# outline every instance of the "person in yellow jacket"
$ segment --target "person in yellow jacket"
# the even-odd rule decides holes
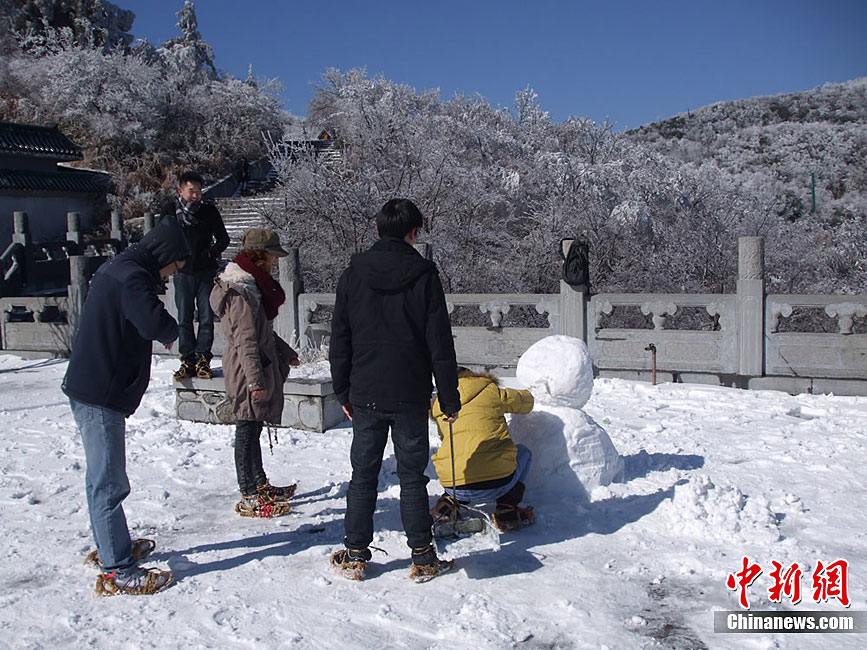
[[[453,423],[450,437],[448,420],[436,398],[433,403],[431,414],[437,425],[442,444],[432,458],[438,477],[446,492],[438,501],[432,512],[434,518],[448,518],[455,505],[452,500],[452,487],[459,502],[476,504],[496,502],[494,521],[501,530],[511,530],[533,523],[533,509],[520,506],[525,490],[523,480],[529,468],[532,455],[528,447],[513,443],[505,417],[506,413],[530,413],[534,404],[533,395],[527,390],[500,388],[497,378],[485,373],[476,373],[462,366],[458,371],[458,387],[461,405],[460,417]],[[454,477],[452,473],[452,450],[450,438],[454,440]]]

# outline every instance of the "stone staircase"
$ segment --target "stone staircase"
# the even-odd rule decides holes
[[[230,239],[229,247],[223,254],[223,260],[231,260],[239,252],[243,235],[247,229],[257,227],[271,227],[272,225],[267,218],[270,215],[277,215],[283,210],[283,197],[273,194],[260,194],[252,196],[216,199],[216,205],[220,212]]]

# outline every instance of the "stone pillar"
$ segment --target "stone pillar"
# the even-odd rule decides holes
[[[175,275],[169,277],[166,281],[165,301],[164,302],[166,310],[177,320],[178,316],[176,303],[175,300],[175,287],[174,285]]]
[[[71,329],[70,342],[74,344],[75,336],[84,306],[88,290],[87,265],[88,257],[81,255],[74,255],[69,257],[70,271],[70,284],[68,288],[68,305],[67,320]]]
[[[740,237],[738,241],[739,256],[737,290],[738,322],[738,374],[746,376],[762,376],[764,372],[764,277],[763,237]]]
[[[296,338],[300,339],[298,305],[298,295],[304,291],[301,271],[299,251],[297,248],[288,248],[289,256],[278,258],[278,279],[287,297],[286,302],[279,312],[274,322],[274,331],[283,339],[288,342],[292,342]]]
[[[567,335],[587,341],[587,294],[560,280],[560,329],[559,334]]]
[[[116,210],[111,212],[111,225],[110,238],[123,243],[123,225],[120,213]]]
[[[428,260],[432,260],[432,248],[431,244],[426,242],[417,243],[413,246],[419,253],[423,257]]]
[[[143,218],[143,234],[147,234],[154,226],[154,217],[152,213],[146,212]]]
[[[81,221],[80,218],[80,213],[76,212],[67,212],[67,227],[66,240],[80,246],[82,241],[80,226]]]
[[[31,242],[28,217],[27,212],[15,211],[13,215],[14,226],[12,238],[12,243],[19,243],[27,247]]]

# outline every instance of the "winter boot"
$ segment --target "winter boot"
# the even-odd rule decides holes
[[[181,381],[196,376],[196,368],[191,360],[182,359],[179,369],[173,373],[173,377],[175,381]]]
[[[213,378],[213,372],[210,366],[210,360],[204,355],[197,355],[197,359],[195,367],[195,373],[198,378],[203,379],[209,379]]]
[[[297,484],[293,484],[286,486],[274,486],[267,482],[257,487],[257,493],[265,496],[274,501],[278,501],[288,502],[294,495],[297,488]]]
[[[496,509],[492,516],[493,521],[497,528],[502,532],[508,532],[529,526],[533,524],[535,520],[535,515],[532,506],[523,507],[502,503],[497,505]]]
[[[286,515],[290,512],[290,504],[284,501],[278,501],[269,495],[260,492],[252,495],[242,495],[241,500],[235,505],[235,511],[243,517],[270,518]]]
[[[129,595],[149,595],[157,593],[166,589],[173,583],[173,574],[169,571],[162,571],[155,568],[148,568],[136,567],[127,572],[114,571],[102,573],[97,577],[95,588],[96,594],[100,596]]]
[[[455,564],[453,560],[442,560],[437,557],[433,543],[426,546],[412,550],[412,564],[409,576],[411,580],[417,583],[421,583],[429,581],[438,576],[449,572],[455,569]]]
[[[146,538],[132,540],[132,558],[135,562],[139,562],[147,558],[153,551],[156,545],[154,541]],[[94,549],[87,554],[84,561],[84,565],[92,565],[99,568],[103,568],[98,554],[98,550]]]
[[[337,572],[347,579],[359,581],[363,580],[367,568],[367,564],[370,560],[372,556],[371,552],[368,548],[358,549],[353,549],[345,548],[334,552],[331,556],[330,562]]]

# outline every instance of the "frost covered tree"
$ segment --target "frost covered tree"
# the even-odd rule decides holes
[[[0,46],[9,54],[0,61],[0,120],[57,124],[86,149],[84,164],[112,171],[118,193],[117,203],[127,215],[140,214],[160,203],[159,193],[170,189],[175,171],[191,166],[214,178],[231,171],[239,157],[254,159],[263,154],[262,132],[281,133],[287,118],[280,105],[276,83],[266,80],[251,84],[215,72],[212,50],[199,33],[193,4],[187,1],[179,13],[179,36],[158,50],[145,43],[126,48],[127,39],[118,40],[115,47],[98,46],[79,37],[73,28],[42,23],[41,47],[31,47],[34,32],[18,33],[17,38],[0,39]],[[65,3],[82,14],[73,16],[80,25],[98,3]],[[34,3],[43,9],[61,3]],[[131,28],[132,14],[125,29]]]
[[[867,153],[867,77],[840,84],[828,84],[810,91],[721,103],[637,129],[625,136],[693,169],[713,163],[726,186],[738,188],[739,194],[749,196],[760,208],[753,211],[767,238],[769,290],[787,292],[866,292],[867,286],[867,174],[864,160]]]
[[[310,107],[309,124],[328,128],[337,135],[340,160],[318,156],[311,150],[293,150],[290,142],[274,143],[270,154],[280,174],[286,209],[273,220],[301,250],[310,289],[329,290],[350,254],[369,245],[376,236],[371,217],[384,201],[397,195],[412,198],[427,217],[426,230],[448,291],[555,291],[560,271],[558,245],[561,237],[583,235],[591,244],[591,275],[595,290],[721,292],[735,290],[738,236],[765,235],[770,289],[852,291],[864,286],[865,232],[859,210],[857,147],[859,131],[829,134],[825,126],[806,124],[813,152],[792,153],[789,173],[779,164],[776,184],[758,162],[748,164],[720,139],[718,126],[696,125],[694,145],[613,133],[610,126],[579,117],[552,123],[530,87],[517,93],[513,111],[495,109],[481,98],[459,96],[443,101],[435,91],[420,92],[358,70],[328,72]],[[833,147],[843,155],[831,164],[846,181],[819,190],[837,202],[820,227],[806,228],[789,217],[779,197],[807,160]],[[786,122],[776,122],[777,141],[793,150],[804,129]],[[718,110],[726,125],[748,124],[739,110]],[[677,120],[665,128],[674,133],[684,126]]]
[[[9,20],[10,28],[19,35],[23,49],[39,52],[51,46],[52,39],[49,33],[53,30],[67,30],[76,45],[101,48],[105,50],[128,47],[134,38],[130,32],[134,18],[133,13],[105,0],[3,0],[0,6]]]
[[[197,80],[213,80],[218,78],[218,73],[214,61],[213,49],[202,37],[198,29],[198,21],[193,0],[185,0],[182,9],[177,13],[178,17],[177,26],[180,32],[180,36],[165,42],[158,52],[165,64],[173,74],[189,79],[191,77]]]

